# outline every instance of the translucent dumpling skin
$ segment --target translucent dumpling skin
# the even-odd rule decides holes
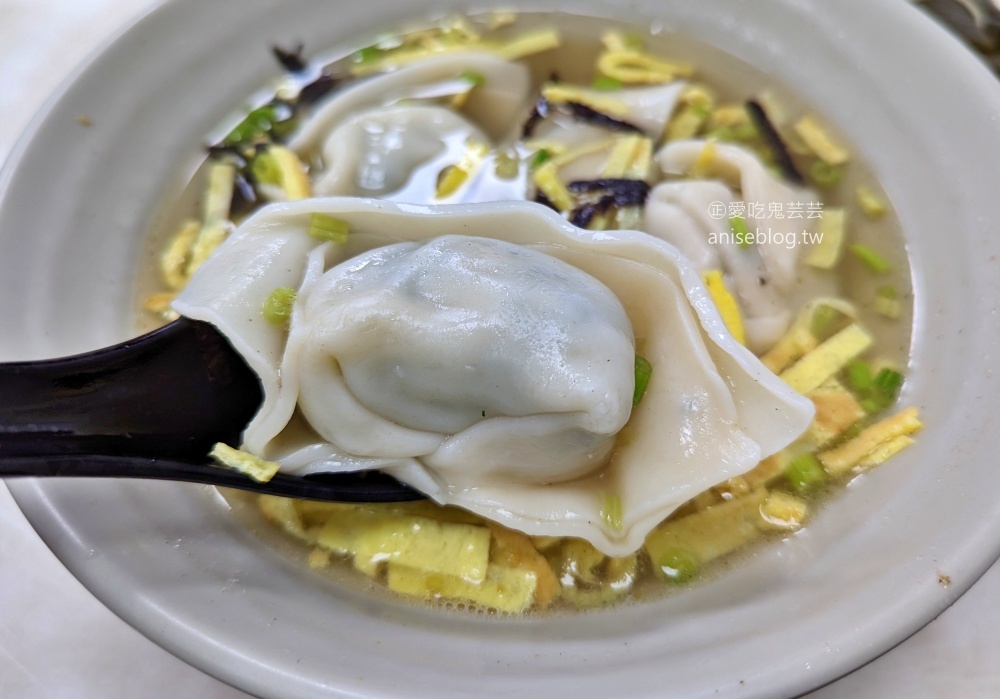
[[[290,147],[300,153],[306,153],[318,147],[335,127],[359,111],[394,105],[407,100],[421,99],[440,90],[448,82],[458,80],[463,73],[475,73],[483,76],[483,84],[471,94],[462,111],[465,116],[478,125],[494,140],[501,140],[512,132],[526,103],[531,88],[529,72],[525,66],[487,53],[472,51],[459,51],[430,57],[383,74],[378,74],[359,81],[335,93],[320,105],[316,112],[290,142]]]
[[[300,389],[299,404],[307,421],[320,435],[354,453],[368,456],[427,457],[451,435],[458,435],[488,457],[473,464],[437,462],[457,479],[492,477],[539,483],[570,480],[594,468],[610,450],[614,436],[629,419],[634,383],[634,346],[629,319],[611,291],[591,276],[547,254],[494,239],[448,236],[421,243],[399,243],[364,253],[325,271],[311,291],[297,320],[308,334],[298,359],[309,378]],[[502,447],[503,442],[515,445],[528,434],[536,434],[529,449]]]
[[[487,138],[478,128],[452,110],[437,106],[405,105],[363,111],[346,120],[332,131],[323,144],[324,169],[315,186],[315,194],[323,196],[345,195],[390,198],[395,201],[419,203],[433,201],[438,173],[447,166],[459,161],[470,141],[486,142]]]
[[[812,418],[813,404],[787,387],[729,334],[692,264],[671,245],[639,231],[591,231],[575,228],[546,207],[524,202],[426,207],[366,199],[330,198],[270,205],[246,221],[196,273],[173,307],[183,315],[216,324],[262,379],[264,403],[244,434],[244,449],[277,461],[290,473],[383,469],[441,503],[457,505],[530,534],[582,537],[611,556],[634,552],[654,526],[696,493],[748,470],[801,435]],[[274,325],[260,315],[265,298],[278,286],[298,290],[289,325]],[[317,213],[342,219],[351,229],[346,243],[321,242],[309,237],[310,218]],[[641,402],[632,406],[635,354],[651,362],[653,373]]]

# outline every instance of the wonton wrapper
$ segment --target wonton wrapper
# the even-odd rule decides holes
[[[781,289],[789,289],[796,279],[799,248],[804,241],[804,236],[815,231],[817,219],[808,217],[807,206],[819,202],[817,195],[808,189],[794,187],[780,180],[770,173],[754,152],[742,146],[726,143],[714,143],[715,152],[709,169],[712,177],[720,177],[728,186],[738,189],[746,208],[745,220],[750,231],[771,232],[770,240],[756,246],[773,282]],[[709,142],[701,139],[670,141],[656,153],[655,160],[664,174],[688,176]],[[783,238],[790,234],[796,236],[799,244],[789,246]],[[780,208],[780,213],[769,210],[772,203]],[[797,208],[798,217],[788,216]]]
[[[315,196],[362,196],[386,198],[407,203],[420,203],[433,201],[439,174],[445,167],[459,162],[471,140],[488,146],[489,140],[479,129],[452,109],[426,105],[397,105],[389,107],[366,110],[352,116],[336,126],[325,139],[322,147],[324,167],[314,186]]]
[[[284,470],[297,473],[380,468],[413,485],[441,503],[454,504],[530,534],[582,537],[612,556],[635,552],[651,529],[686,500],[709,487],[746,471],[802,434],[813,416],[812,404],[790,389],[729,335],[695,269],[671,246],[638,231],[587,231],[573,227],[545,207],[519,202],[434,208],[356,199],[320,199],[270,205],[245,222],[197,272],[174,306],[182,315],[216,324],[261,378],[266,399],[244,434],[246,449],[281,462]],[[424,241],[448,234],[493,238],[541,250],[595,277],[616,295],[630,319],[638,350],[655,368],[647,392],[616,440],[607,464],[573,480],[542,485],[517,479],[491,479],[476,471],[477,454],[466,451],[468,433],[496,418],[489,417],[456,435],[449,435],[424,458],[353,454],[319,437],[295,411],[302,383],[309,380],[285,356],[298,341],[296,321],[324,271],[367,250],[404,241]],[[300,289],[289,331],[262,320],[260,309],[269,292],[283,285]],[[348,244],[321,244],[306,234],[313,212],[335,216],[351,224]],[[469,470],[436,470],[432,464],[448,458],[450,449],[459,451]],[[610,500],[621,504],[621,522],[607,515]]]
[[[415,204],[475,202],[526,198],[525,171],[510,179],[496,177],[494,155],[475,157],[466,182],[442,198],[437,197],[437,182],[445,168],[464,162],[468,154],[513,136],[525,112],[531,85],[526,66],[485,52],[465,51],[427,57],[393,70],[360,79],[328,97],[293,137],[289,146],[312,163],[315,196],[367,196]],[[482,76],[482,83],[471,86],[464,73]],[[451,106],[452,98],[462,94],[461,107]],[[314,151],[322,155],[319,160],[312,158]]]
[[[731,287],[739,300],[744,322],[748,347],[758,355],[770,349],[783,335],[791,320],[788,302],[773,282],[770,270],[766,267],[760,245],[743,246],[733,243],[728,214],[719,219],[711,215],[713,205],[721,205],[727,210],[737,198],[725,184],[717,181],[678,180],[661,183],[652,189],[645,204],[643,230],[677,247],[694,265],[699,272],[715,269],[723,270]]]

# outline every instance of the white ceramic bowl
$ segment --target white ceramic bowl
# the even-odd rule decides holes
[[[765,697],[794,695],[833,679],[897,643],[943,610],[1000,555],[1000,473],[991,463],[1000,441],[989,423],[998,395],[992,364],[1000,338],[996,315],[1000,296],[992,172],[1000,157],[1000,91],[984,68],[928,20],[896,0],[765,0],[573,2],[573,11],[661,24],[728,51],[786,83],[845,133],[864,154],[898,210],[907,235],[917,292],[912,374],[904,400],[920,407],[928,427],[916,447],[854,483],[799,536],[769,548],[726,576],[668,599],[623,609],[566,618],[495,620],[445,615],[333,585],[258,543],[208,487],[164,483],[16,482],[10,488],[35,527],[69,569],[118,615],[181,658],[238,687],[266,697],[392,696]],[[142,239],[161,200],[179,192],[203,134],[275,71],[265,48],[272,42],[327,47],[436,11],[465,8],[466,0],[374,0],[350,5],[319,0],[172,1],[123,34],[70,81],[45,109],[0,176],[1,359],[38,358],[104,346],[131,334],[133,279]],[[533,9],[558,9],[562,2],[502,2]],[[76,123],[80,114],[93,120],[89,129]]]

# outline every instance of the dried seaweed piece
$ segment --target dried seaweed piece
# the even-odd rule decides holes
[[[599,178],[592,180],[580,180],[569,183],[566,189],[575,194],[599,194],[598,199],[583,204],[572,211],[569,217],[570,222],[579,227],[586,228],[597,215],[603,214],[614,208],[619,209],[630,206],[643,206],[650,191],[649,184],[643,180],[623,178]]]
[[[582,228],[586,228],[596,216],[605,213],[617,205],[614,195],[609,194],[601,197],[596,201],[584,204],[575,209],[570,213],[569,220],[573,225]]]
[[[548,207],[560,213],[558,208],[542,191],[538,191],[535,196],[533,200],[536,203],[538,203]]]
[[[606,192],[608,196],[612,197],[614,205],[620,207],[634,205],[643,206],[650,191],[649,184],[643,180],[622,178],[601,178],[592,180],[581,180],[572,182],[567,185],[568,189],[575,194],[595,192]]]
[[[245,163],[247,155],[245,147],[238,144],[228,145],[223,143],[208,145],[204,147],[209,156],[218,158],[231,157],[236,158],[238,167],[242,167]]]
[[[314,80],[301,88],[297,98],[297,104],[301,104],[311,105],[323,98],[343,82],[343,78],[332,75],[324,72]]]
[[[251,210],[260,203],[258,195],[250,177],[248,177],[249,168],[241,168],[236,171],[234,178],[233,194],[230,207],[231,213],[230,212],[231,219],[236,220],[250,213]]]
[[[580,103],[566,102],[559,106],[565,107],[573,119],[611,130],[619,132],[644,134],[643,130],[634,124],[612,117]]]
[[[295,73],[300,72],[306,69],[307,64],[302,55],[304,44],[300,43],[290,50],[287,50],[277,45],[272,45],[271,49],[274,56],[284,69],[290,72]]]
[[[798,186],[805,186],[805,180],[795,164],[786,145],[777,130],[771,122],[760,103],[753,99],[746,101],[745,106],[750,117],[766,145],[771,151],[775,159],[775,163],[786,179]]]
[[[539,122],[550,115],[550,105],[548,101],[545,97],[539,97],[532,109],[531,113],[525,122],[522,128],[522,138],[530,138]]]

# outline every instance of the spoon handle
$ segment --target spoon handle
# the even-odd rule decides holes
[[[412,500],[423,496],[385,474],[328,474],[306,477],[279,474],[266,483],[258,483],[241,473],[212,464],[207,455],[216,442],[239,444],[242,431],[263,400],[259,380],[242,358],[211,325],[183,318],[139,338],[108,348],[64,359],[0,364],[0,478],[23,476],[123,477],[197,482],[293,497],[350,502],[380,502]]]
[[[183,318],[139,338],[108,348],[63,359],[0,364],[0,458],[78,454],[155,457],[203,460],[216,441],[238,444],[241,432],[262,401],[258,379],[228,343],[211,325]]]
[[[315,500],[365,503],[398,502],[422,499],[423,495],[385,474],[378,472],[324,474],[302,477],[278,474],[267,482],[259,483],[241,473],[208,463],[196,463],[131,456],[86,455],[66,455],[0,457],[0,478],[20,477],[97,477],[166,480],[188,482],[240,489],[258,493]]]

